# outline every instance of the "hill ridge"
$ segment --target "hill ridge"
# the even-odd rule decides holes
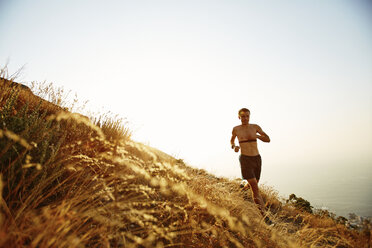
[[[131,140],[127,133],[120,133],[122,129],[107,121],[98,126],[80,115],[75,115],[53,103],[40,99],[27,89],[19,90],[8,80],[0,79],[2,90],[0,94],[0,151],[1,173],[0,188],[2,192],[0,218],[0,246],[5,247],[37,246],[42,247],[56,246],[61,247],[203,247],[366,247],[371,242],[367,233],[349,229],[337,222],[325,213],[315,215],[297,208],[292,204],[281,201],[274,190],[264,186],[262,191],[270,217],[277,223],[275,227],[266,226],[249,193],[240,189],[240,181],[217,177],[202,170],[191,167],[161,151]],[[19,143],[22,137],[30,145],[27,149]]]

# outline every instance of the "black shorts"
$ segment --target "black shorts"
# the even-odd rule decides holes
[[[261,157],[260,155],[254,156],[252,156],[240,155],[239,159],[241,168],[242,175],[243,179],[249,180],[248,179],[256,178],[257,181],[259,181],[261,172],[261,166],[262,162]]]

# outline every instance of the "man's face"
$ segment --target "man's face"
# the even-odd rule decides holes
[[[251,112],[240,112],[239,117],[239,118],[241,121],[243,125],[245,125],[249,123],[250,113]]]

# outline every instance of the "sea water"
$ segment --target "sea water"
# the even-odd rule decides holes
[[[372,166],[365,164],[364,165],[344,166],[342,168],[329,166],[320,166],[313,168],[305,168],[291,169],[291,173],[285,173],[285,169],[280,174],[276,173],[272,173],[263,167],[263,183],[273,187],[283,198],[287,199],[290,194],[294,193],[297,197],[301,197],[309,201],[314,208],[327,210],[339,216],[349,217],[349,213],[354,213],[359,216],[368,217],[372,217]]]

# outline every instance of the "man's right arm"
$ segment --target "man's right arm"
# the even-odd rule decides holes
[[[232,149],[234,149],[235,143],[235,139],[237,136],[235,132],[235,128],[233,128],[232,132],[232,136],[230,141]]]
[[[233,128],[232,135],[230,142],[231,144],[231,148],[234,149],[235,152],[238,152],[240,148],[239,146],[235,146],[235,138],[237,137],[235,128]]]

